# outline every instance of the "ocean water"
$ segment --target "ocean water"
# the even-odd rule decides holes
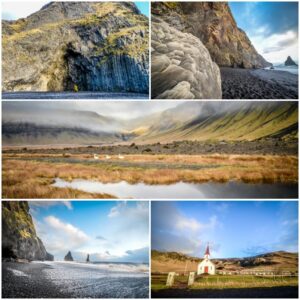
[[[280,65],[276,66],[275,64],[274,69],[274,70],[271,71],[285,71],[293,74],[298,75],[298,68],[299,70],[298,66],[288,66]],[[265,69],[270,69],[269,67]]]
[[[46,278],[60,288],[62,292],[65,292],[71,295],[75,298],[148,298],[149,294],[149,266],[145,264],[109,263],[86,263],[53,261],[55,262],[43,262],[48,266],[43,271]]]

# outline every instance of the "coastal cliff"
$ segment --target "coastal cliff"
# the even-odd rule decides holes
[[[199,38],[208,50],[213,60],[221,67],[258,68],[271,66],[256,50],[244,31],[237,26],[228,4],[224,2],[157,2],[152,4],[152,13],[164,19],[165,21],[183,32],[190,33]]]
[[[4,91],[76,91],[125,92],[148,93],[148,19],[140,13],[135,4],[124,2],[51,2],[35,13],[26,18],[15,21],[2,21],[3,77],[2,84]]]
[[[37,235],[29,210],[28,202],[24,201],[2,201],[2,258],[9,259],[25,259],[30,261],[35,260],[54,260],[53,255],[49,254],[44,247],[43,243]]]

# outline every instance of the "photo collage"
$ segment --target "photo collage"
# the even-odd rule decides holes
[[[299,248],[299,152],[298,131],[299,105],[298,45],[299,1],[174,1],[90,1],[2,0],[1,4],[2,26],[1,50],[2,68],[1,119],[2,129],[1,174],[1,299],[114,299],[163,299],[218,298],[229,299],[278,298],[299,298],[298,252]]]

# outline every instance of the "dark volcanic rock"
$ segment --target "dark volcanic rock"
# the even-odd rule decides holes
[[[244,31],[238,28],[230,9],[228,3],[222,2],[156,2],[152,4],[154,15],[158,15],[173,27],[183,32],[187,32],[199,38],[208,50],[214,62],[221,66],[247,68],[258,68],[272,66],[262,56],[258,54],[251,42]]]
[[[74,261],[74,260],[70,251],[69,251],[64,258],[64,261]]]
[[[288,56],[285,62],[285,66],[297,66],[297,65],[292,59],[290,56]]]
[[[38,260],[54,260],[53,256],[47,252],[42,242],[37,235],[35,229],[29,210],[28,202],[24,201],[2,201],[2,258],[7,259],[17,259]]]
[[[122,2],[51,2],[40,10],[26,18],[15,21],[3,21],[2,43],[3,47],[3,91],[88,91],[148,93],[148,19],[140,13],[135,4]]]

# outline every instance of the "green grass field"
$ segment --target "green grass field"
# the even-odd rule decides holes
[[[267,287],[294,286],[298,286],[298,277],[276,276],[265,277],[250,275],[212,275],[210,276],[198,276],[192,286],[188,287],[187,288],[188,276],[176,276],[175,279],[174,284],[172,288],[179,289],[177,288],[202,289],[232,289]],[[170,289],[166,286],[167,274],[161,274],[157,275],[152,274],[151,279],[151,286],[153,291],[158,291],[164,289]]]

